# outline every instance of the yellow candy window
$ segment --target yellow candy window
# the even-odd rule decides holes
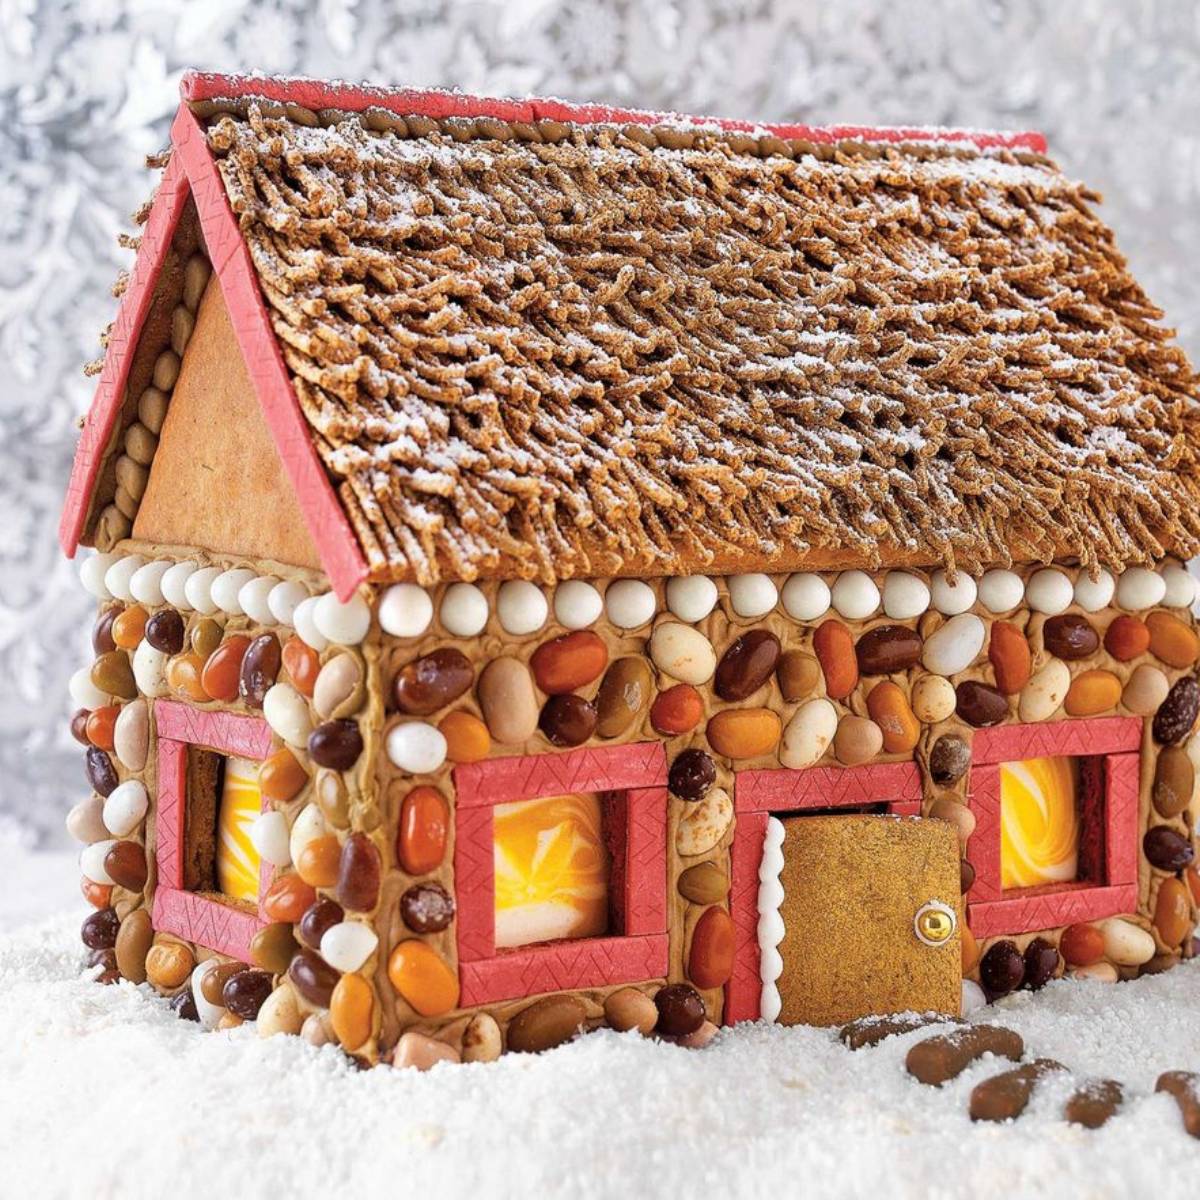
[[[1079,878],[1081,827],[1081,761],[1072,757],[1047,757],[1000,764],[1001,827],[1001,886],[1006,890],[1072,882]]]
[[[494,807],[495,947],[510,948],[555,940],[595,937],[609,932],[609,894],[610,861],[604,838],[604,810],[600,795],[572,794],[499,804]]]
[[[250,828],[261,812],[262,804],[258,778],[259,764],[251,760],[230,756],[224,759],[221,783],[215,854],[216,890],[234,899],[254,903],[258,900],[261,859],[250,838]]]

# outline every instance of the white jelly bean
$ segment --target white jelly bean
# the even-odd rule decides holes
[[[242,587],[238,594],[238,602],[245,614],[254,622],[261,625],[270,625],[274,623],[274,617],[269,604],[270,594],[280,582],[275,576],[266,575],[253,578]]]
[[[119,784],[105,800],[103,810],[103,821],[109,832],[118,838],[125,837],[134,831],[141,822],[147,812],[149,803],[148,795],[145,787],[140,781],[131,779]]]
[[[255,573],[247,568],[232,568],[219,574],[211,581],[210,588],[211,600],[220,610],[231,616],[242,615],[244,611],[240,603],[239,594],[243,586],[255,578]]]
[[[130,585],[133,574],[146,562],[143,556],[134,554],[116,560],[107,570],[104,577],[104,584],[112,596],[130,603],[133,597]]]
[[[313,609],[313,619],[319,633],[329,642],[340,645],[356,645],[362,642],[370,628],[370,609],[366,601],[359,595],[353,595],[347,602],[341,602],[332,592],[319,597]]]
[[[961,989],[961,1015],[965,1017],[986,1007],[987,1003],[986,995],[980,985],[972,980],[963,979]]]
[[[1074,596],[1074,589],[1068,577],[1060,571],[1052,568],[1044,568],[1035,572],[1030,578],[1026,587],[1026,598],[1029,605],[1034,611],[1050,616],[1058,615],[1072,603]]]
[[[1166,591],[1166,584],[1164,579],[1156,573],[1141,567],[1133,567],[1122,573],[1117,583],[1116,594],[1117,605],[1129,611],[1137,611],[1154,607],[1163,601]]]
[[[1161,573],[1165,586],[1164,596],[1162,602],[1166,607],[1181,608],[1190,607],[1195,599],[1196,593],[1196,581],[1182,565],[1170,564],[1163,568]]]
[[[74,672],[71,676],[68,683],[68,689],[73,702],[79,707],[90,710],[105,706],[108,702],[109,696],[93,684],[90,675],[90,668],[84,667]]]
[[[825,753],[837,732],[838,718],[837,708],[827,699],[817,698],[804,703],[797,709],[784,730],[778,755],[782,765],[791,769],[801,769],[814,765]]]
[[[197,569],[196,564],[186,561],[172,564],[164,574],[160,585],[165,602],[182,612],[190,611],[193,607],[186,594],[186,585],[189,578]]]
[[[350,921],[337,923],[326,930],[320,940],[320,956],[333,968],[344,973],[350,973],[359,970],[375,951],[378,944],[378,936],[366,923]]]
[[[1024,583],[1018,574],[1010,570],[997,568],[987,571],[978,584],[978,597],[983,606],[993,613],[1008,613],[1020,605],[1024,596]]]
[[[831,598],[834,607],[841,616],[847,619],[864,619],[872,615],[877,611],[880,601],[880,592],[872,578],[863,571],[855,570],[840,573],[835,581],[831,590]]]
[[[666,586],[666,600],[668,608],[679,620],[689,623],[694,623],[703,620],[711,613],[717,602],[718,590],[714,581],[706,576],[684,576],[670,579]]]
[[[384,632],[396,637],[409,638],[420,636],[428,628],[433,616],[432,600],[426,590],[413,583],[401,583],[390,586],[380,599],[378,611],[379,623]]]
[[[409,774],[415,775],[428,774],[438,770],[444,763],[447,751],[446,739],[440,731],[433,726],[423,722],[406,722],[395,726],[388,732],[385,742],[388,758],[396,767]]]
[[[782,604],[787,615],[798,621],[813,621],[821,617],[828,611],[831,601],[831,591],[825,580],[818,574],[806,572],[794,573],[786,580],[781,593]]]
[[[308,589],[297,580],[286,580],[275,584],[268,596],[268,607],[277,624],[292,627],[294,623],[294,614],[297,606],[309,597]]]
[[[774,608],[778,599],[778,590],[769,576],[761,573],[750,573],[730,576],[727,581],[730,603],[735,613],[742,617],[750,618],[764,615]]]
[[[488,621],[488,602],[483,592],[473,584],[460,582],[450,585],[444,593],[439,612],[441,623],[448,633],[460,637],[471,637],[480,633]]]
[[[328,641],[321,633],[315,621],[315,610],[320,598],[309,596],[296,605],[293,614],[293,623],[297,634],[306,645],[320,653],[328,647]]]
[[[1018,716],[1021,722],[1034,723],[1046,720],[1056,712],[1066,697],[1071,681],[1070,671],[1066,663],[1058,659],[1051,659],[1035,673],[1022,690],[1018,706]]]
[[[252,844],[261,857],[273,866],[282,868],[289,865],[291,861],[289,846],[289,829],[287,821],[282,813],[275,811],[268,811],[259,815],[249,827],[249,836]]]
[[[974,579],[962,571],[958,572],[955,580],[952,584],[945,570],[937,570],[931,578],[931,603],[937,611],[949,616],[965,613],[975,602],[977,594],[977,585]]]
[[[1123,966],[1139,966],[1149,961],[1157,951],[1154,937],[1143,929],[1119,917],[1113,917],[1100,922],[1100,930],[1103,936],[1105,955],[1116,964]]]
[[[927,638],[923,646],[922,661],[925,668],[934,674],[948,676],[964,670],[974,662],[982,648],[986,630],[983,622],[976,614],[965,613],[954,616]]]
[[[929,586],[919,577],[907,572],[899,571],[890,571],[885,578],[882,593],[882,601],[885,614],[893,620],[902,620],[914,618],[926,612],[930,604],[931,594]]]
[[[108,569],[118,560],[118,556],[108,553],[95,553],[87,556],[80,563],[79,572],[81,581],[86,590],[98,599],[106,600],[111,598],[111,594],[105,583],[105,576]]]
[[[605,608],[609,620],[620,629],[637,629],[654,618],[657,604],[654,592],[646,583],[638,580],[625,579],[612,582],[605,592]]]
[[[168,658],[167,654],[155,648],[144,638],[138,645],[132,658],[132,669],[138,689],[143,695],[151,698],[163,695],[167,692],[166,673]]]
[[[104,862],[109,850],[116,844],[116,839],[108,839],[91,844],[83,849],[79,858],[80,872],[91,882],[101,885],[113,885],[114,881],[105,868]]]
[[[166,560],[155,560],[146,563],[135,572],[130,581],[130,590],[134,599],[139,603],[150,606],[159,606],[165,601],[162,589],[162,579],[173,564]]]
[[[312,727],[307,701],[293,688],[285,683],[277,683],[267,691],[263,701],[263,715],[271,729],[288,744],[297,747],[305,747]]]
[[[328,826],[318,804],[308,804],[302,809],[293,822],[289,835],[288,853],[292,862],[299,861],[306,846],[311,842],[328,834]]]
[[[1101,569],[1097,578],[1093,581],[1087,570],[1082,570],[1075,583],[1073,593],[1075,602],[1087,612],[1096,612],[1107,607],[1112,601],[1116,587],[1114,578],[1107,570]]]
[[[196,570],[190,574],[184,585],[185,596],[190,607],[203,615],[211,615],[217,611],[219,606],[214,600],[211,593],[212,584],[222,573],[219,567],[204,567]]]
[[[652,661],[659,670],[681,682],[697,686],[706,682],[712,677],[716,666],[716,655],[711,643],[702,633],[691,626],[673,622],[663,622],[655,627],[650,638],[649,650]]]
[[[521,580],[503,582],[498,590],[496,601],[496,612],[502,628],[511,635],[522,636],[535,632],[543,627],[548,616],[549,606],[543,591],[532,582]]]
[[[600,593],[593,585],[581,580],[571,580],[557,586],[554,598],[554,611],[557,622],[569,630],[588,628],[594,624],[603,610],[603,600]]]

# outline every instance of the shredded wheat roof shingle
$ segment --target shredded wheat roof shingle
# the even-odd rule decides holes
[[[1195,376],[1090,206],[1097,198],[1044,160],[1011,152],[845,146],[823,156],[752,154],[721,133],[690,132],[669,149],[614,127],[572,128],[561,141],[521,140],[496,122],[461,139],[450,123],[371,130],[358,118],[313,127],[251,108],[215,117],[208,133],[305,415],[377,578],[541,577],[916,563],[965,567],[1067,556],[1115,566],[1200,547]]]

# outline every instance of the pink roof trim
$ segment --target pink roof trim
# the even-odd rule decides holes
[[[786,139],[804,139],[825,144],[845,140],[892,142],[911,141],[968,143],[981,147],[1004,147],[1045,153],[1046,137],[1037,131],[991,131],[921,127],[876,127],[853,125],[766,124],[741,120],[617,108],[594,104],[574,104],[551,98],[531,97],[523,100],[485,97],[456,91],[373,86],[290,77],[228,75],[188,71],[181,80],[180,91],[183,102],[258,97],[282,103],[293,103],[315,110],[329,108],[355,112],[378,107],[401,115],[418,114],[433,118],[486,116],[513,122],[532,122],[544,119],[580,124],[668,124],[716,127],[729,132],[765,133]]]

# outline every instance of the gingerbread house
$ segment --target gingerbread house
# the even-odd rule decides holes
[[[189,1017],[336,1042],[360,1061],[405,1064],[541,1049],[601,1024],[702,1044],[718,1025],[756,1019],[823,1024],[902,1010],[955,1012],[1064,974],[1116,981],[1166,967],[1194,953],[1198,656],[1186,559],[1200,546],[1197,380],[1095,214],[1096,194],[1062,176],[1035,133],[771,126],[446,93],[190,74],[107,345],[60,532],[98,603],[93,659],[71,682],[91,793],[71,813],[90,913],[82,936],[102,980],[148,981]]]

